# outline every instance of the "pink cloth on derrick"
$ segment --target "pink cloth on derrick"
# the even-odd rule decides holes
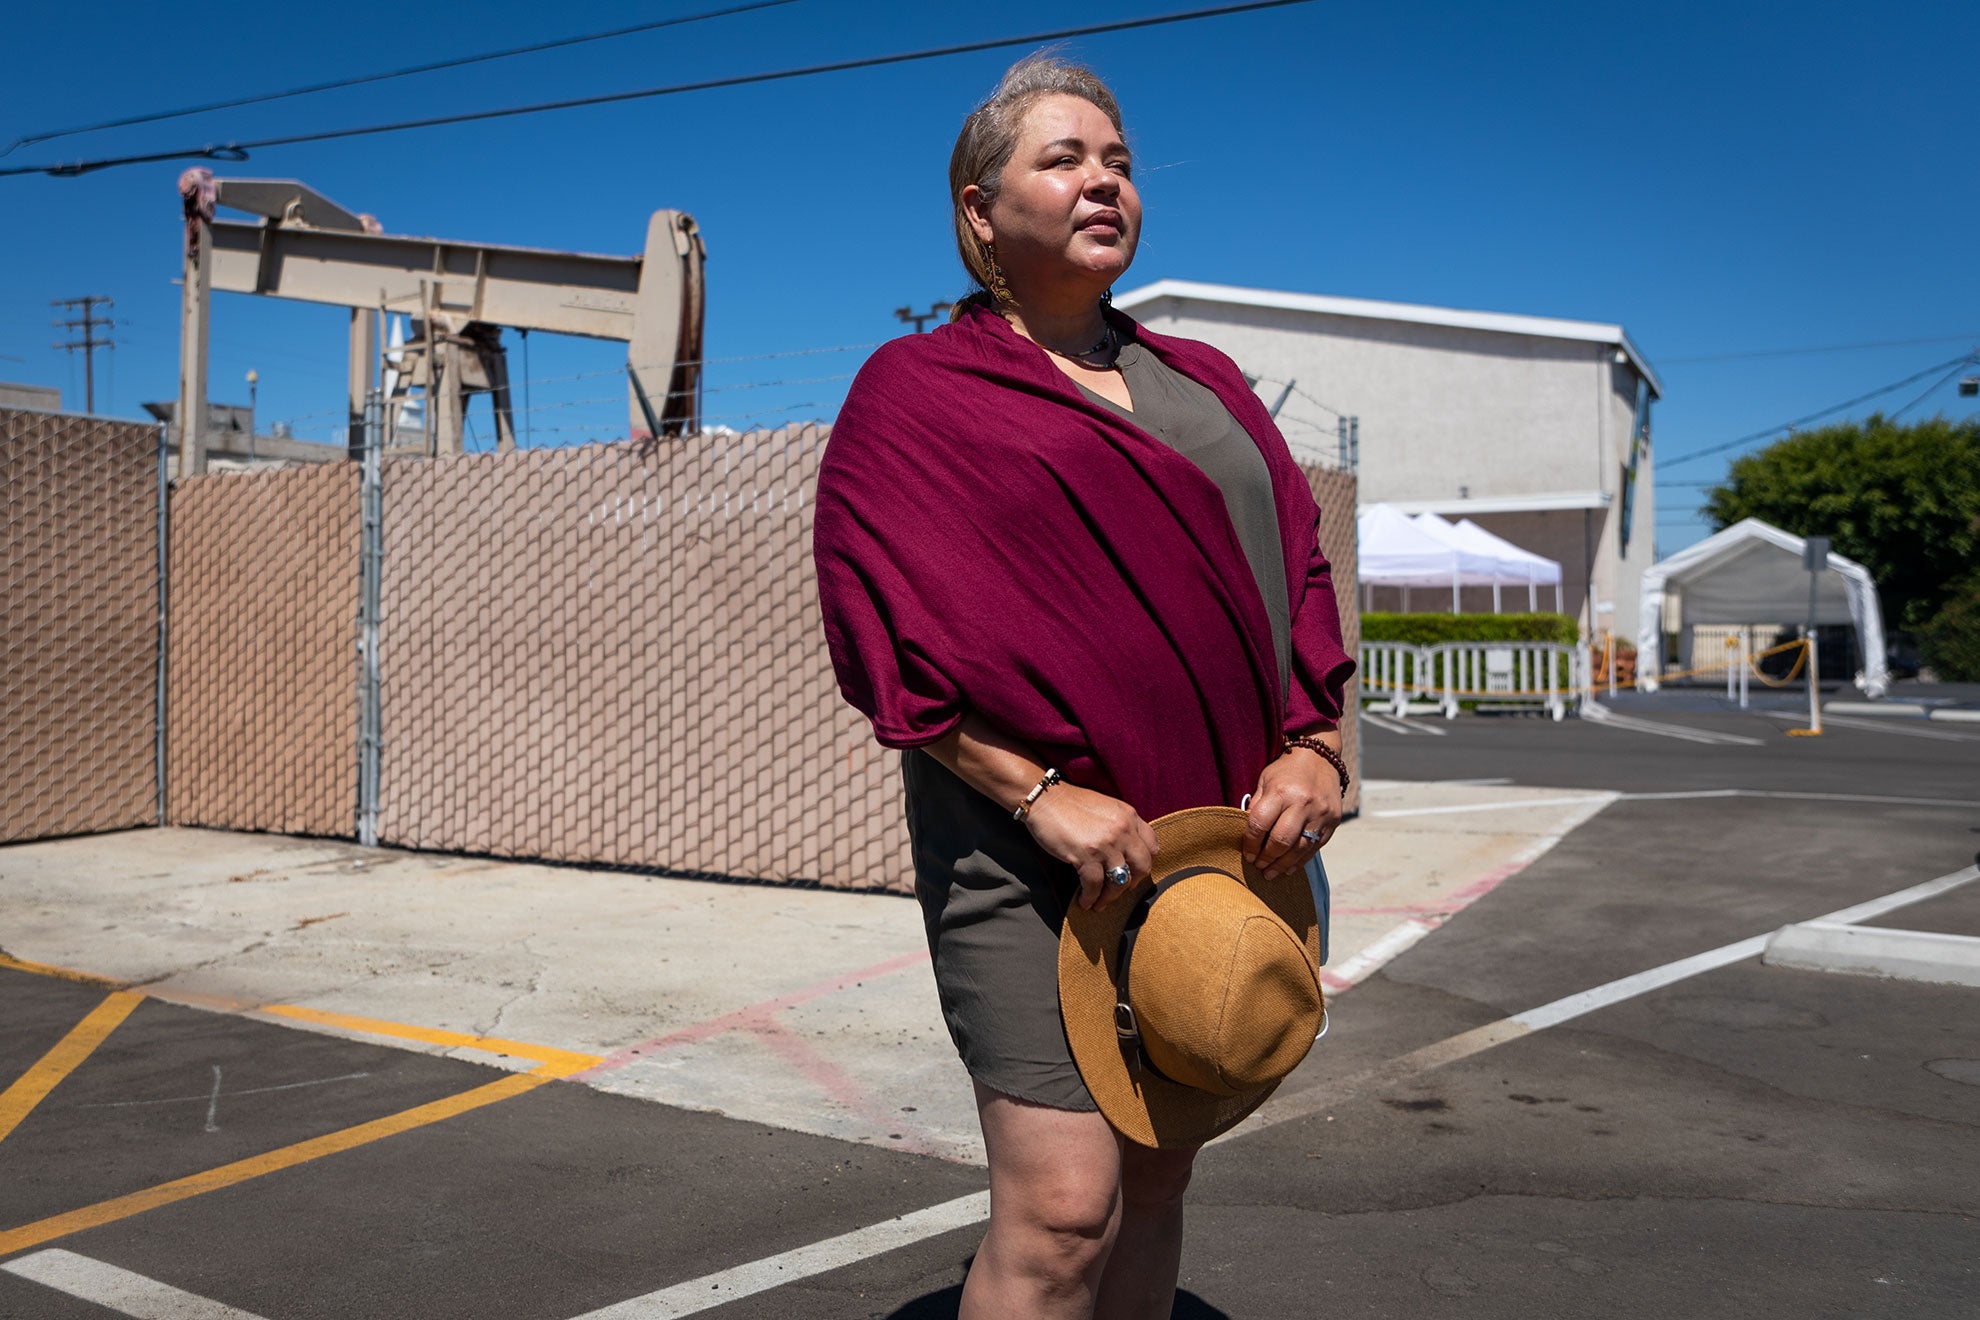
[[[1316,543],[1318,505],[1269,415],[1229,358],[1205,344],[1153,334],[1108,311],[1164,363],[1212,390],[1261,449],[1271,476],[1291,597],[1292,691],[1281,694],[1269,618],[1218,486],[1186,457],[1084,396],[1044,353],[991,310],[973,304],[956,323],[886,343],[861,369],[828,439],[818,481],[813,544],[828,643],[841,690],[888,747],[918,747],[943,736],[971,710],[1040,751],[1070,781],[1126,800],[1147,820],[1187,807],[1239,804],[1290,732],[1333,726],[1354,664],[1344,651],[1329,566]]]

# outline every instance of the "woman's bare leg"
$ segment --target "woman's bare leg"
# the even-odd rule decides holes
[[[1015,1099],[977,1083],[976,1095],[990,1169],[991,1223],[965,1282],[958,1320],[1090,1320],[1103,1273],[1120,1215],[1121,1151],[1116,1133],[1098,1113],[1059,1110]]]
[[[1183,1233],[1183,1201],[1198,1148],[1157,1150],[1120,1140],[1122,1209],[1119,1227],[1102,1275],[1096,1320],[1166,1320],[1172,1313]]]

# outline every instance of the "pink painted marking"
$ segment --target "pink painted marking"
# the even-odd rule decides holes
[[[846,1107],[879,1132],[900,1132],[902,1139],[887,1147],[922,1154],[943,1154],[934,1136],[898,1112],[876,1103],[854,1079],[830,1061],[803,1038],[778,1022],[766,1021],[745,1029],[832,1101]]]
[[[1427,934],[1531,864],[1530,859],[1505,864],[1486,873],[1434,903],[1388,907],[1355,908],[1335,907],[1331,910],[1334,915],[1404,915],[1405,919],[1398,927],[1379,938],[1376,944],[1389,940],[1406,927],[1414,926]],[[1375,961],[1365,961],[1360,953],[1342,960],[1339,971],[1321,970],[1321,981],[1324,988],[1335,993],[1346,991],[1380,968],[1394,952]]]
[[[1331,910],[1334,915],[1348,916],[1381,915],[1448,917],[1490,892],[1530,863],[1519,862],[1504,865],[1489,872],[1461,888],[1435,901],[1406,905],[1358,907],[1336,905]]]
[[[580,1080],[615,1070],[644,1057],[679,1046],[701,1042],[730,1031],[774,1027],[773,1016],[781,1011],[852,987],[864,981],[899,972],[928,960],[930,955],[924,950],[889,959],[861,970],[843,974],[815,984],[621,1049],[573,1077]]]

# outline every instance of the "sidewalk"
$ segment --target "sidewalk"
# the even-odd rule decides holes
[[[587,1056],[575,1080],[602,1090],[792,1129],[975,1163],[983,1159],[967,1082],[938,1014],[918,907],[905,897],[706,882],[219,831],[160,829],[0,847],[0,949],[11,957],[131,983],[159,999],[526,1070],[550,1051]],[[1326,853],[1335,905],[1327,983],[1336,996],[1518,871],[1613,799],[1611,794],[1484,785],[1375,782],[1365,785],[1364,817],[1344,827]]]

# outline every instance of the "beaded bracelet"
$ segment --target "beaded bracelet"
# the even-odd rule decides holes
[[[1335,769],[1339,777],[1341,790],[1344,795],[1350,782],[1350,773],[1341,755],[1332,747],[1317,737],[1310,735],[1297,736],[1286,741],[1286,749],[1303,748],[1316,752],[1329,762]]]
[[[1060,772],[1055,768],[1048,768],[1043,777],[1029,792],[1012,813],[1014,820],[1021,822],[1025,821],[1031,808],[1048,789],[1061,781]]]

